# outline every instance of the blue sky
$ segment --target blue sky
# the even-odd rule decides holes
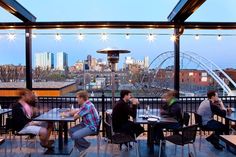
[[[158,29],[150,30],[126,30],[114,29],[110,30],[86,29],[82,30],[74,29],[72,30],[38,30],[33,32],[40,34],[33,41],[33,58],[35,53],[49,51],[54,53],[63,51],[69,54],[69,64],[71,65],[78,59],[84,59],[89,54],[97,58],[102,58],[106,59],[105,55],[95,53],[97,50],[108,47],[114,47],[131,50],[129,55],[137,59],[143,59],[145,55],[150,57],[150,61],[163,52],[173,50],[173,43],[169,40],[169,36],[158,36],[154,42],[150,42],[146,40],[146,35],[132,36],[128,40],[123,36],[127,33],[141,33],[145,34],[152,33],[161,33],[172,34],[174,30],[162,30]],[[148,0],[148,2],[143,0],[121,0],[117,1],[105,0],[90,0],[86,1],[78,0],[72,0],[68,1],[60,0],[18,0],[21,4],[37,17],[37,21],[167,21],[167,17],[179,0]],[[221,41],[216,40],[216,36],[204,36],[197,40],[192,36],[185,35],[181,37],[181,51],[192,51],[202,56],[211,60],[222,68],[231,67],[236,68],[235,60],[236,40],[236,36],[223,37]],[[216,0],[208,0],[186,21],[236,22],[236,10],[235,12],[236,0],[226,0],[222,1]],[[0,30],[0,60],[0,64],[25,64],[25,47],[23,31],[15,30]],[[99,35],[87,35],[83,41],[77,41],[76,33],[123,33],[123,35],[111,35],[107,41],[101,41]],[[185,30],[184,34],[199,34],[203,33],[210,34],[236,34],[236,31],[232,30],[223,31],[219,30],[206,31],[202,30]],[[18,19],[1,8],[0,11],[0,22],[20,22]],[[45,33],[67,33],[68,31],[74,35],[66,35],[62,37],[62,41],[59,42],[55,40],[53,35],[41,35]],[[17,33],[17,37],[15,41],[7,41],[5,33]],[[120,63],[123,63],[125,55],[121,55]]]

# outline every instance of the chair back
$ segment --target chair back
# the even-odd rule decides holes
[[[13,129],[13,123],[12,116],[8,116],[6,119],[6,132],[14,130]]]
[[[184,112],[183,115],[182,123],[184,123],[181,125],[185,126],[188,126],[190,118],[190,113],[186,112]]]
[[[111,119],[111,115],[107,114],[106,116],[110,116],[106,118],[104,122],[104,126],[106,135],[107,138],[111,140],[113,133],[114,135],[112,125],[110,119]]]
[[[195,123],[198,124],[201,128],[202,124],[202,116],[195,112],[194,111]]]
[[[193,143],[194,143],[194,142],[196,138],[196,134],[198,125],[194,124],[195,125],[188,126],[183,128],[182,132],[183,142],[184,144]]]
[[[102,120],[102,118],[103,117],[99,116],[99,122],[97,128],[97,130],[96,134],[98,135],[100,131],[101,124]]]
[[[111,114],[107,114],[108,117],[105,119],[108,119],[104,121],[106,136],[110,141],[111,139],[111,143],[118,144],[120,144],[129,142],[133,142],[136,140],[129,135],[124,133],[115,132],[113,131],[112,122],[111,120],[112,116]]]

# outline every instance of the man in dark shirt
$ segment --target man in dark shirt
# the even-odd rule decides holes
[[[112,115],[112,119],[113,131],[116,132],[121,132],[130,135],[131,137],[138,136],[144,131],[144,128],[142,126],[131,121],[129,121],[129,116],[131,116],[134,118],[136,113],[135,112],[134,108],[137,107],[138,103],[139,103],[137,99],[133,98],[131,98],[131,91],[127,90],[122,90],[120,93],[120,99],[116,104],[113,109]],[[132,107],[129,106],[130,101],[132,103]]]
[[[218,136],[228,132],[228,127],[223,124],[222,123],[215,120],[214,121],[213,115],[215,114],[220,116],[225,117],[227,111],[222,102],[218,97],[218,93],[216,91],[212,90],[213,91],[208,91],[207,96],[209,98],[203,101],[202,101],[197,111],[197,112],[202,118],[202,125],[207,129],[214,131],[216,133],[211,134],[210,136],[205,139],[210,142],[211,142],[216,149],[221,150],[224,148],[219,144],[219,140]]]

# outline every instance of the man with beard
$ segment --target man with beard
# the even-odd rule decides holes
[[[137,106],[139,103],[137,99],[131,97],[131,91],[127,90],[122,90],[120,93],[120,99],[116,104],[113,109],[112,114],[112,119],[113,131],[115,132],[124,133],[134,138],[136,136],[134,135],[139,136],[143,131],[144,133],[144,128],[139,124],[135,124],[135,123],[129,120],[129,116],[132,116],[134,119],[136,115],[136,111],[132,108],[137,108]],[[124,145],[128,146],[127,143]],[[132,106],[129,105],[132,104]]]

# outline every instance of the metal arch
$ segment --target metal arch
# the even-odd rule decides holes
[[[221,69],[215,64],[211,61],[203,57],[196,54],[197,53],[190,52],[186,53],[182,52],[180,52],[180,56],[184,58],[186,58],[194,62],[195,63],[200,65],[203,69],[207,71],[207,73],[211,75],[216,82],[220,85],[227,94],[231,93],[231,90],[225,82],[211,69],[213,68],[209,68],[209,65],[213,66],[214,67],[222,73],[236,88],[236,83]],[[167,60],[174,57],[173,52],[174,51],[167,51],[163,53],[162,53],[155,58],[150,64],[149,67],[155,62],[158,58],[163,57],[164,59],[159,65],[157,68],[155,73],[157,73],[159,70],[162,64]],[[211,64],[207,64],[208,63],[209,63]]]
[[[220,71],[232,84],[236,89],[236,83],[231,79],[232,78],[228,76],[230,75],[228,75],[218,66],[213,62],[197,54],[193,52],[189,52],[191,53],[198,57],[199,57],[204,60],[211,64],[214,68]]]
[[[206,70],[218,83],[224,90],[225,91],[229,94],[231,91],[231,90],[228,86],[211,68],[209,68],[208,64],[205,64],[208,62],[205,63],[202,61],[196,56],[195,57],[189,54],[181,52],[184,54],[185,54],[186,58],[190,57],[194,60],[191,61],[195,61],[193,62],[200,64],[200,66]]]

